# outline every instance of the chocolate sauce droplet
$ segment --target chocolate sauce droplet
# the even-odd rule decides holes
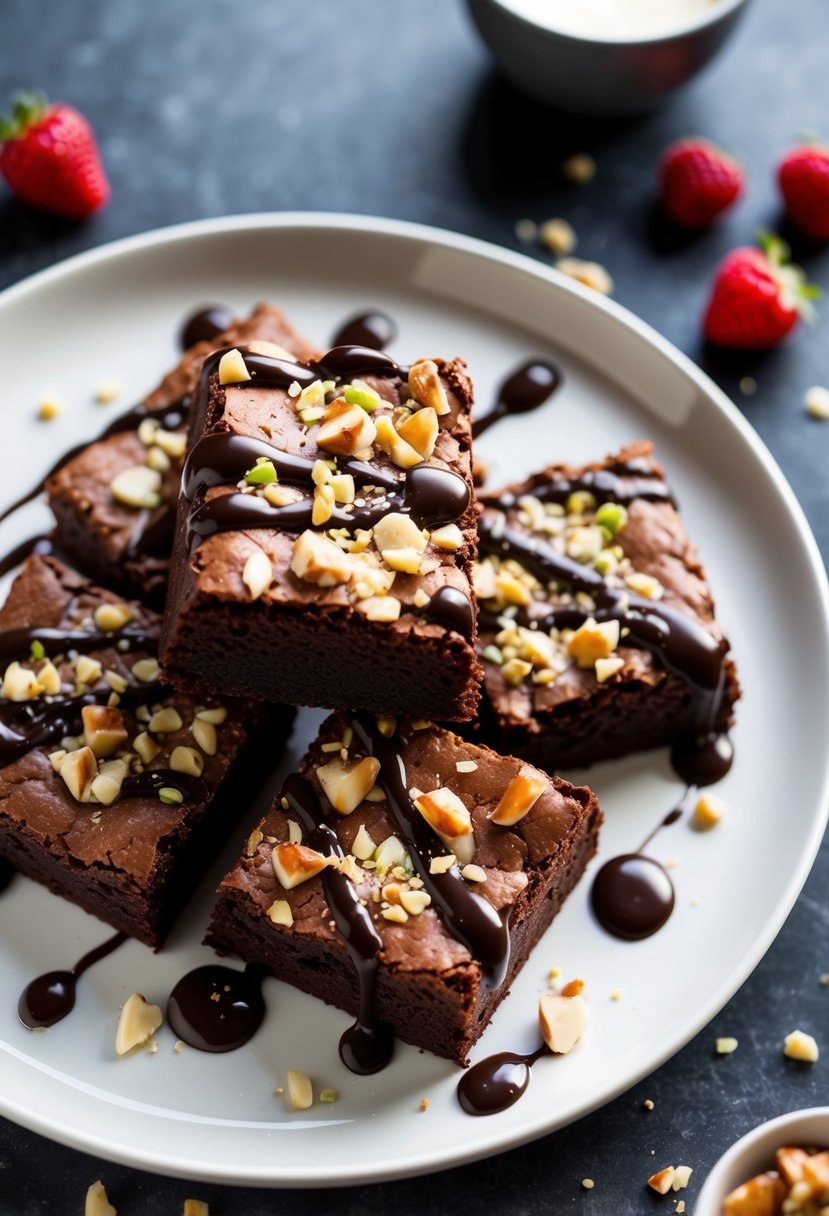
[[[383,377],[406,375],[406,370],[388,355],[368,346],[347,344],[333,347],[314,364],[315,370],[329,375],[336,379],[349,379],[355,376],[371,375]]]
[[[463,478],[449,470],[427,466],[409,469],[406,476],[405,505],[420,527],[432,527],[458,519],[466,512],[470,501],[469,487]]]
[[[508,376],[498,389],[495,403],[486,414],[473,420],[473,437],[477,438],[502,418],[510,415],[526,413],[540,407],[558,389],[562,378],[559,369],[547,360],[531,358]]]
[[[55,970],[44,974],[31,981],[19,998],[18,1015],[23,1025],[32,1030],[50,1027],[67,1016],[75,1006],[77,982],[90,967],[111,953],[127,940],[127,934],[118,933],[82,957],[71,970]]]
[[[604,864],[595,877],[591,892],[592,907],[598,921],[609,933],[626,940],[640,940],[654,934],[666,923],[674,907],[675,895],[670,878],[662,865],[652,858],[638,854],[625,854],[612,859]]]
[[[198,1050],[214,1053],[228,1052],[244,1045],[255,1035],[264,1020],[266,1009],[261,985],[269,973],[265,967],[251,963],[241,971],[213,964],[194,969],[177,982],[168,999],[167,1016],[171,1028],[178,1038]]]
[[[464,593],[452,587],[446,586],[437,591],[421,611],[424,618],[437,624],[448,630],[452,630],[471,640],[474,634],[475,618],[471,602]]]
[[[210,305],[199,310],[191,315],[185,322],[181,330],[180,339],[181,349],[185,351],[200,342],[212,340],[232,326],[235,320],[235,315],[229,308],[223,305]]]
[[[531,1054],[521,1054],[505,1051],[486,1058],[470,1068],[461,1078],[457,1087],[457,1097],[462,1108],[468,1115],[485,1116],[498,1113],[514,1105],[526,1090],[529,1083],[531,1065],[542,1055],[548,1052],[547,1045],[543,1045]]]
[[[398,329],[396,322],[389,315],[378,310],[372,310],[352,317],[345,321],[332,340],[332,346],[356,345],[380,351],[385,349],[397,337]]]
[[[695,738],[683,739],[674,744],[671,753],[671,762],[674,769],[681,778],[690,784],[702,787],[713,784],[722,779],[729,771],[733,762],[734,750],[729,735],[721,733],[713,733],[701,739]]]
[[[15,868],[10,861],[0,857],[0,894],[8,888],[12,881],[16,872]]]

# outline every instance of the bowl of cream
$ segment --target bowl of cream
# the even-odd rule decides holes
[[[734,29],[749,0],[466,0],[476,26],[505,72],[519,88],[545,103],[577,113],[609,116],[640,113],[656,107],[709,63]]]

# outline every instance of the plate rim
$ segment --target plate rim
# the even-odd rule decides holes
[[[811,527],[788,481],[763,440],[722,389],[684,353],[641,318],[613,300],[603,297],[529,256],[465,234],[405,220],[333,212],[287,211],[213,217],[149,230],[94,247],[39,270],[0,292],[0,313],[28,295],[96,265],[169,244],[250,231],[295,230],[367,234],[451,249],[528,274],[612,317],[619,326],[660,352],[730,422],[772,483],[800,541],[812,577],[816,600],[829,638],[829,580]],[[818,807],[795,870],[789,877],[753,946],[696,1012],[644,1067],[599,1096],[585,1100],[567,1115],[542,1124],[514,1129],[498,1124],[491,1134],[476,1137],[475,1144],[453,1145],[436,1153],[388,1163],[368,1174],[358,1166],[322,1168],[309,1177],[307,1166],[294,1170],[281,1163],[237,1165],[214,1160],[196,1165],[181,1154],[125,1145],[114,1133],[105,1143],[38,1112],[32,1115],[0,1090],[0,1114],[44,1136],[100,1158],[160,1174],[223,1184],[315,1189],[412,1177],[461,1165],[529,1143],[574,1122],[617,1098],[670,1059],[711,1021],[755,969],[779,933],[811,871],[829,819],[829,752],[824,761]]]

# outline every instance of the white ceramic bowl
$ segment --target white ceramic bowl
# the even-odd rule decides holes
[[[829,1105],[791,1112],[762,1124],[737,1141],[719,1160],[707,1178],[694,1209],[694,1216],[720,1216],[722,1200],[740,1184],[760,1173],[772,1168],[775,1151],[785,1145],[808,1147],[829,1147]]]
[[[658,105],[711,61],[734,28],[749,0],[717,0],[705,14],[679,24],[668,33],[631,40],[576,36],[539,23],[525,15],[519,0],[466,0],[477,28],[508,76],[522,90],[544,102],[578,113],[610,116],[644,112]]]

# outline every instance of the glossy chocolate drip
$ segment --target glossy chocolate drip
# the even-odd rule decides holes
[[[344,462],[341,471],[352,474],[360,485],[372,484],[381,487],[380,494],[359,495],[353,505],[334,507],[326,526],[368,530],[391,511],[410,514],[419,527],[434,527],[461,517],[469,506],[470,494],[465,480],[452,471],[421,465],[408,470],[402,477],[390,476],[361,461]],[[310,487],[314,461],[288,455],[261,440],[216,432],[198,443],[187,461],[183,475],[183,492],[188,499],[200,497],[207,488],[240,481],[261,455],[271,459],[282,482]],[[191,545],[218,532],[265,528],[297,533],[312,527],[313,497],[276,508],[256,495],[233,492],[198,503],[190,513],[187,529]]]
[[[555,365],[543,359],[532,359],[521,365],[504,380],[497,391],[495,403],[486,414],[473,419],[472,428],[473,437],[477,438],[502,418],[512,415],[530,412],[538,408],[549,399],[561,383],[561,373]]]
[[[702,787],[716,783],[728,773],[733,763],[733,746],[727,734],[713,731],[706,735],[682,739],[673,745],[671,752],[672,765],[677,774],[690,784]]]
[[[553,502],[564,505],[572,493],[589,492],[598,503],[612,502],[627,506],[636,499],[658,502],[676,503],[672,493],[662,478],[647,461],[635,458],[617,464],[611,469],[587,470],[571,480],[560,477],[537,485],[527,493],[543,502]],[[498,496],[484,496],[484,505],[504,511],[517,506],[516,495],[508,491]]]
[[[601,926],[614,936],[627,940],[640,940],[652,935],[662,927],[671,915],[675,899],[673,885],[667,872],[658,861],[638,853],[618,856],[605,863],[597,873],[591,891],[591,901],[594,913]]]
[[[190,1046],[205,1052],[222,1053],[237,1049],[250,1041],[261,1026],[267,1012],[261,987],[269,972],[261,964],[249,963],[242,972],[216,964],[205,965],[190,972],[177,982],[168,999],[167,1019],[175,1035]]]
[[[351,379],[356,376],[403,377],[408,374],[408,370],[383,352],[364,345],[346,344],[335,346],[311,365],[320,374],[338,381]]]
[[[238,482],[256,463],[257,459],[266,459],[272,462],[280,482],[303,487],[313,487],[313,472],[316,460],[283,452],[266,440],[224,432],[204,436],[195,446],[186,460],[182,475],[182,494],[191,501],[207,489],[225,484]],[[348,460],[343,462],[340,471],[353,476],[356,486],[374,485],[390,491],[398,490],[403,479],[394,473],[378,469],[364,461]]]
[[[464,593],[452,587],[446,586],[435,593],[421,611],[422,616],[427,620],[436,623],[445,629],[457,632],[470,641],[474,635],[475,623],[474,610],[470,600]]]
[[[459,1104],[466,1113],[475,1116],[485,1116],[498,1113],[514,1105],[526,1090],[530,1079],[530,1067],[542,1056],[550,1052],[545,1043],[535,1051],[526,1055],[505,1051],[486,1058],[473,1066],[462,1075],[457,1087],[457,1096]]]
[[[50,1027],[68,1015],[75,1006],[77,982],[88,969],[114,951],[127,940],[127,935],[119,932],[96,948],[84,955],[71,970],[59,970],[48,972],[31,981],[19,998],[18,1015],[23,1025],[32,1030]]]
[[[236,319],[234,313],[225,305],[211,305],[202,308],[189,316],[182,327],[180,335],[181,350],[186,351],[199,343],[212,340],[232,327]]]
[[[352,317],[339,328],[332,342],[332,347],[356,345],[380,351],[384,349],[397,337],[398,329],[395,321],[387,314],[378,310],[371,310]]]
[[[77,734],[82,722],[81,712],[84,706],[96,704],[106,706],[112,694],[108,688],[75,696],[64,696],[53,698],[48,701],[40,699],[30,702],[0,702],[0,765],[9,764],[36,748],[58,742],[64,737]]]
[[[209,796],[209,791],[204,781],[198,777],[167,768],[159,768],[146,771],[126,777],[121,785],[119,801],[129,797],[144,797],[157,796],[162,788],[173,788],[181,793],[185,802],[197,803],[206,801]]]
[[[16,872],[15,868],[10,861],[4,858],[0,857],[0,894],[8,888],[12,881]]]
[[[21,627],[0,632],[0,665],[4,665],[16,658],[28,658],[33,643],[39,643],[45,655],[52,657],[72,650],[81,653],[89,653],[93,651],[116,648],[119,641],[127,641],[130,649],[157,651],[158,636],[139,630],[123,629],[116,633],[90,630],[77,630],[42,627]]]
[[[447,930],[468,949],[471,955],[481,966],[489,986],[497,988],[505,977],[509,963],[510,941],[507,922],[485,898],[470,890],[462,878],[457,864],[443,874],[430,873],[431,858],[447,853],[446,847],[428,826],[410,799],[398,737],[387,738],[380,734],[373,719],[355,716],[351,721],[355,735],[366,754],[375,756],[381,766],[377,781],[384,792],[390,815],[432,902]]]
[[[361,903],[354,885],[347,876],[329,867],[321,873],[326,901],[337,929],[344,939],[358,977],[359,1001],[357,1020],[340,1039],[339,1051],[342,1061],[351,1071],[360,1075],[370,1075],[384,1068],[391,1058],[393,1050],[393,1036],[389,1027],[377,1019],[375,1008],[376,985],[382,941],[367,909]],[[303,844],[326,856],[345,857],[333,827],[319,819],[320,800],[311,784],[303,777],[291,775],[284,784],[282,794],[303,830]]]

